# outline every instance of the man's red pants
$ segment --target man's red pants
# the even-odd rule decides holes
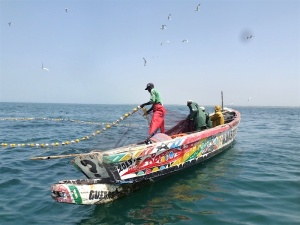
[[[149,135],[150,135],[158,130],[156,129],[160,129],[161,133],[165,133],[165,130],[164,117],[166,113],[166,109],[160,104],[154,104],[153,109],[153,113],[151,123],[150,122]]]

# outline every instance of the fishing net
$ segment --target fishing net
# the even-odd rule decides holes
[[[148,138],[149,125],[151,118],[152,114],[148,115],[148,118],[144,117],[142,109],[140,111],[126,120],[126,123],[131,124],[135,124],[136,126],[118,126],[118,132],[115,133],[115,135],[118,134],[118,138],[114,137],[116,141],[114,146],[110,147],[119,147],[136,143],[144,142]],[[184,113],[179,110],[171,110],[167,108],[167,112],[165,116],[165,124],[166,134],[161,134],[159,129],[151,138],[151,141],[154,142],[160,141],[167,140],[169,136],[181,133],[188,132],[189,128],[189,124],[187,120],[186,122],[187,113],[188,112]]]

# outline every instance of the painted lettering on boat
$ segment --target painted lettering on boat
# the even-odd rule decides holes
[[[100,199],[107,199],[109,198],[108,194],[109,196],[109,192],[107,191],[97,191],[91,190],[89,194],[89,200]]]
[[[128,168],[133,164],[133,160],[131,159],[129,159],[129,160],[122,163],[118,164],[117,168],[119,173],[124,170]]]

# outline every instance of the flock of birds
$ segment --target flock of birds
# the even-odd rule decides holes
[[[161,30],[165,30],[167,29],[167,25],[163,24],[163,26],[162,24],[160,28]],[[200,8],[201,4],[198,4],[194,10],[195,11],[200,11]],[[44,67],[43,62],[42,65],[42,69],[47,71],[51,71],[48,68]],[[148,65],[147,64],[147,61],[144,56],[143,58],[144,62],[144,66]],[[184,39],[183,38],[182,43],[188,43],[188,39]],[[167,18],[168,20],[172,20],[171,19],[172,14],[169,14]],[[245,38],[250,39],[254,37],[253,35],[250,35]],[[65,8],[65,12],[68,13],[68,8]],[[12,24],[12,22],[8,22],[8,25],[11,26]],[[165,42],[168,44],[171,42],[167,41]],[[161,45],[165,44],[162,41]],[[249,98],[248,102],[250,100]]]
[[[162,30],[166,30],[167,29],[167,25],[166,24],[162,24],[164,25],[161,25],[160,29]],[[200,11],[200,8],[201,4],[198,4],[194,10],[195,11]],[[246,39],[251,39],[255,37],[252,35],[248,35],[247,34]],[[144,66],[148,65],[147,64],[147,59],[146,61],[145,57],[143,58],[144,62]],[[188,39],[184,39],[183,38],[182,43],[188,43]],[[171,18],[172,14],[169,14],[167,18],[169,19],[167,20],[171,20]],[[167,41],[165,42],[168,44],[171,42]],[[161,42],[161,45],[164,45],[164,42]]]
[[[165,30],[167,29],[167,25],[163,24],[163,26],[162,24],[160,28],[161,30]],[[198,4],[194,10],[195,11],[200,11],[200,5],[202,4]],[[172,20],[171,19],[172,14],[169,14],[167,18],[168,20]],[[187,39],[183,39],[182,42],[183,43],[188,43],[188,40]],[[144,62],[144,66],[146,66],[147,62],[148,61],[144,58],[143,57]],[[168,44],[171,42],[167,41],[165,42]],[[163,42],[160,44],[162,45],[165,43]]]

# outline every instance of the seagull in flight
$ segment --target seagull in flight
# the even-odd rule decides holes
[[[250,101],[252,97],[250,97],[249,96],[248,101]]]
[[[246,37],[248,38],[246,39],[250,39],[254,37],[253,35],[250,35]]]
[[[8,22],[8,24],[10,27],[12,23],[10,22]]]
[[[43,66],[43,62],[42,65],[42,69],[48,71],[49,71],[49,69]]]
[[[165,28],[166,30],[166,25],[162,25],[160,29],[164,30]]]
[[[186,42],[187,43],[189,42],[187,41],[189,40],[186,39],[182,40],[182,43]]]
[[[68,11],[68,9],[66,7],[65,10],[66,14]]]
[[[146,66],[147,60],[144,58],[143,57],[144,62],[144,66]]]
[[[168,19],[169,20],[171,20],[171,14],[169,14]]]
[[[200,5],[199,3],[195,9],[195,11],[199,11],[200,9],[199,10],[200,6]]]
[[[168,39],[166,42],[168,44],[170,44],[170,41]],[[161,46],[162,45],[165,43],[163,42],[161,42]]]

